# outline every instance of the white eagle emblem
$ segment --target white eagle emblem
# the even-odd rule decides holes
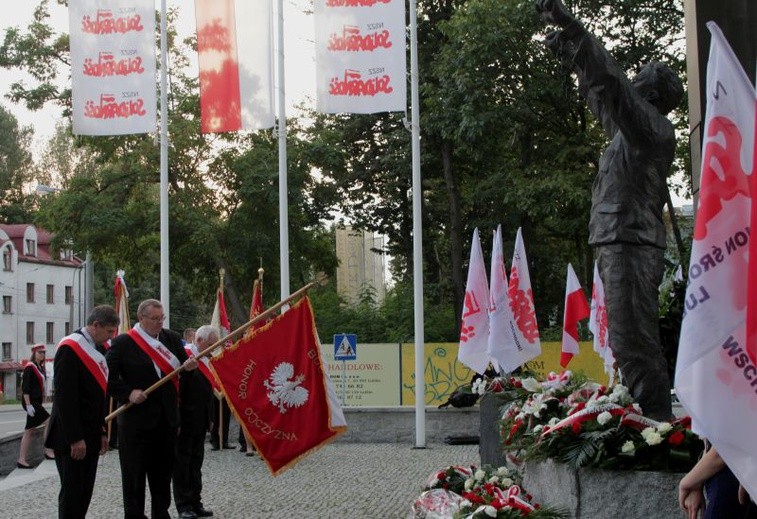
[[[283,362],[274,368],[273,372],[269,378],[272,384],[267,380],[263,380],[263,384],[269,391],[267,396],[271,403],[277,406],[282,414],[287,413],[287,407],[299,407],[305,404],[309,395],[309,391],[300,385],[304,380],[304,375],[300,374],[292,380],[294,373],[294,367],[291,363]]]

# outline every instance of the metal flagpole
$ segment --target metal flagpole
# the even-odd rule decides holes
[[[289,296],[290,289],[289,280],[288,217],[287,176],[287,152],[286,141],[287,133],[286,124],[285,91],[284,48],[284,35],[283,0],[278,0],[278,114],[279,174],[279,207],[280,229],[280,292],[282,301]]]
[[[168,191],[168,142],[167,119],[167,75],[168,61],[167,57],[166,0],[161,0],[161,23],[160,27],[161,55],[161,94],[160,101],[161,105],[160,128],[160,254],[160,298],[166,318],[164,324],[165,329],[170,327],[169,262]]]
[[[414,302],[415,370],[415,391],[416,399],[415,404],[416,448],[425,448],[426,444],[425,417],[425,356],[423,280],[422,245],[422,211],[421,194],[422,188],[420,166],[420,128],[418,78],[417,23],[417,0],[409,0],[410,14],[411,98],[412,158],[413,251]]]

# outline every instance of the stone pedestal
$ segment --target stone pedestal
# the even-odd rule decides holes
[[[506,465],[505,453],[503,449],[499,431],[499,423],[502,413],[501,408],[507,404],[509,400],[506,396],[494,393],[485,393],[479,401],[480,409],[480,420],[479,433],[480,437],[479,450],[481,461],[481,465],[490,465],[497,467]]]
[[[572,519],[621,519],[673,518],[682,516],[677,501],[677,486],[684,474],[641,471],[617,471],[585,468],[576,470],[551,460],[540,462],[530,461],[526,463],[524,474],[524,487],[540,505],[567,508]]]

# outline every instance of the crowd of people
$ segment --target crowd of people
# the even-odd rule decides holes
[[[172,498],[180,519],[214,516],[202,503],[202,470],[207,432],[211,431],[211,449],[232,448],[228,443],[229,416],[219,424],[220,406],[228,407],[217,389],[206,357],[198,354],[219,340],[219,329],[209,325],[185,330],[184,337],[162,326],[166,316],[159,300],[147,299],[138,306],[136,323],[128,332],[117,335],[120,319],[115,309],[108,305],[96,306],[89,315],[85,326],[62,339],[55,350],[52,414],[43,407],[46,378],[44,345],[35,346],[22,378],[23,407],[27,413],[26,429],[23,433],[17,467],[30,468],[27,457],[34,429],[45,424],[45,457],[55,460],[61,486],[58,498],[59,518],[85,518],[93,494],[98,456],[113,448],[118,448],[125,518],[145,518],[146,485],[151,495],[150,518],[168,519]],[[109,400],[127,405],[109,428],[105,419],[112,407]],[[252,447],[240,432],[240,451],[254,454]],[[152,386],[171,373],[179,373],[166,383]]]

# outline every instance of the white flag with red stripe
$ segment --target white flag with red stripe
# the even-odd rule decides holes
[[[708,27],[712,35],[707,74],[707,105],[702,156],[700,202],[696,216],[683,321],[676,368],[675,386],[677,394],[692,418],[695,430],[709,439],[729,467],[752,496],[757,496],[757,452],[754,447],[757,428],[757,354],[754,341],[747,341],[748,304],[756,289],[749,273],[756,260],[750,253],[750,225],[754,217],[751,193],[757,192],[751,185],[755,180],[755,124],[757,98],[754,88],[717,25],[710,21]]]
[[[599,274],[597,262],[595,261],[594,267],[592,297],[590,308],[589,329],[593,335],[593,349],[600,356],[603,361],[605,371],[610,378],[610,386],[614,381],[614,368],[615,360],[609,344],[608,320],[607,316],[605,294],[602,280]]]
[[[220,333],[220,338],[226,337],[230,332],[230,322],[228,318],[224,297],[222,289],[217,289],[217,298],[211,320],[211,325],[217,328]]]
[[[269,128],[274,125],[273,95],[272,5],[271,0],[195,0],[200,89],[201,129],[203,133]]]
[[[579,353],[579,347],[578,322],[590,317],[590,309],[584,293],[579,281],[571,264],[569,262],[567,270],[566,292],[564,306],[564,315],[560,364],[564,369],[573,357]]]
[[[477,227],[473,234],[467,281],[463,308],[458,358],[463,363],[478,373],[483,374],[487,369],[489,362],[489,357],[487,350],[489,326],[487,309],[489,300],[488,284],[486,276],[484,260]]]
[[[127,333],[131,327],[129,309],[129,295],[124,278],[125,272],[118,269],[114,287],[115,303],[115,309],[119,316],[120,322],[117,333]]]

